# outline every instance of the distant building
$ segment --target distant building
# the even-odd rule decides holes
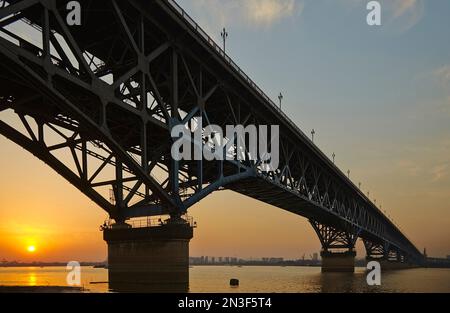
[[[215,257],[211,257],[211,263],[214,264],[215,262]]]
[[[447,255],[447,259],[449,259],[450,261],[450,255]]]
[[[264,257],[261,259],[263,263],[273,263],[271,264],[279,263],[284,261],[284,258],[278,258],[270,257],[272,258]]]
[[[202,258],[200,257],[190,257],[189,260],[190,264],[197,265],[202,264]]]
[[[222,257],[219,257],[218,260],[219,263],[222,263]]]
[[[312,258],[313,261],[318,261],[318,253],[313,253]]]

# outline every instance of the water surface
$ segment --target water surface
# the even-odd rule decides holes
[[[450,293],[450,269],[411,269],[382,272],[382,286],[371,287],[367,285],[364,268],[356,268],[355,274],[339,273],[321,273],[319,267],[289,267],[267,266],[195,266],[190,268],[190,292],[259,292],[263,293],[282,292],[306,293],[329,292],[439,292]],[[68,272],[65,267],[0,267],[0,285],[11,286],[66,286],[66,276]],[[81,274],[82,286],[91,292],[108,292],[108,277],[107,270],[89,267],[82,267]],[[229,287],[230,278],[237,278],[241,282],[239,287]]]

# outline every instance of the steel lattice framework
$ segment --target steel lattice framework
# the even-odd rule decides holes
[[[46,163],[120,222],[135,217],[166,214],[179,215],[185,213],[188,208],[216,190],[227,188],[308,218],[325,246],[327,240],[338,240],[352,250],[357,237],[361,237],[372,246],[380,245],[410,260],[420,262],[421,254],[401,232],[270,100],[175,2],[163,0],[148,1],[140,0],[82,0],[82,26],[66,25],[67,1],[61,0],[0,1],[0,133],[32,153]],[[260,161],[174,161],[169,153],[173,142],[169,133],[174,126],[183,124],[193,132],[201,116],[205,126],[215,124],[224,127],[228,125],[280,125],[280,168],[272,173],[262,172]],[[24,30],[28,27],[35,34],[33,38]],[[237,143],[231,153],[238,153]],[[204,137],[202,145],[209,144]]]

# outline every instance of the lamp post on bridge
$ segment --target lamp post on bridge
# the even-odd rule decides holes
[[[281,92],[280,93],[278,97],[279,101],[279,105],[281,111],[282,108],[282,101],[284,97],[283,96]]]
[[[312,138],[312,142],[314,142],[314,136],[316,133],[314,129],[313,128],[311,132]]]
[[[361,185],[362,185],[360,181],[358,184],[359,189],[361,189]]]
[[[349,170],[347,171],[348,177],[350,180],[350,175],[351,171]]]
[[[223,40],[223,49],[225,55],[226,49],[226,40],[228,36],[228,32],[226,30],[224,26],[222,33],[221,31],[221,36]]]
[[[332,156],[333,162],[334,165],[335,163],[335,158],[336,156],[334,152],[333,152]]]

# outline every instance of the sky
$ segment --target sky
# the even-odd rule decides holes
[[[221,43],[220,32],[224,26],[228,31],[227,53],[274,101],[279,93],[283,93],[283,109],[306,134],[315,129],[315,143],[328,155],[336,154],[336,163],[345,173],[350,168],[352,181],[362,183],[362,189],[370,195],[420,249],[426,247],[429,255],[443,257],[450,253],[450,1],[398,0],[381,1],[382,13],[382,26],[367,26],[367,0],[180,0],[179,4],[217,41]],[[106,213],[44,164],[16,145],[0,136],[0,259],[30,261],[105,260],[106,245],[98,228],[107,217]],[[213,193],[188,211],[198,223],[190,247],[190,255],[229,256],[255,258],[267,256],[297,258],[320,251],[319,240],[305,219],[269,205],[226,191]],[[32,254],[25,250],[30,245],[36,245],[36,251]],[[358,257],[364,257],[364,251],[358,242]]]

